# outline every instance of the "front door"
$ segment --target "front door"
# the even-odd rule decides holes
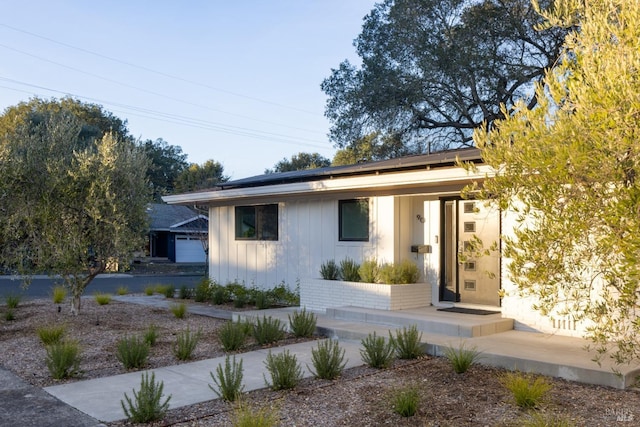
[[[500,236],[500,213],[497,208],[484,206],[484,202],[452,199],[442,201],[441,211],[442,219],[442,269],[440,289],[440,300],[444,301],[495,306],[500,306],[500,253],[498,244]],[[488,254],[484,253],[488,249]]]

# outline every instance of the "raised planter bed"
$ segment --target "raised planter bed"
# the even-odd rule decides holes
[[[431,286],[427,283],[420,283],[396,285],[316,279],[305,279],[300,282],[300,305],[310,310],[321,311],[334,307],[351,306],[388,310],[399,310],[429,306],[431,302]]]

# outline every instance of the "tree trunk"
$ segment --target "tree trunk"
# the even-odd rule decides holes
[[[71,309],[71,314],[76,317],[79,313],[81,308],[81,301],[82,289],[78,289],[77,287],[72,288]]]

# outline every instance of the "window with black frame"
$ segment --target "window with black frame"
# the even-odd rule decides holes
[[[339,200],[339,241],[369,241],[369,199],[353,199],[349,200]]]
[[[270,204],[268,205],[244,206],[235,206],[235,234],[236,240],[263,240],[278,241],[278,204]]]

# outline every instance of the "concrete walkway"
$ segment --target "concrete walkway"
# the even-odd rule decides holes
[[[462,343],[469,347],[474,346],[483,353],[482,364],[544,374],[571,380],[620,388],[628,387],[640,372],[639,366],[621,367],[622,375],[618,376],[613,373],[610,365],[599,366],[591,361],[592,355],[584,350],[586,340],[512,330],[481,336],[453,336],[431,333],[424,330],[422,339],[426,352],[435,355],[441,355],[447,345],[456,347]],[[132,398],[132,390],[140,389],[141,371],[116,376],[78,382],[45,388],[46,392],[95,419],[107,422],[123,419],[124,415],[120,402],[126,394]],[[164,395],[172,395],[169,407],[173,408],[218,398],[208,385],[215,385],[210,375],[225,358],[218,358],[151,370],[159,381],[164,381]],[[339,339],[340,346],[346,350],[347,368],[361,365],[360,340],[373,332],[386,337],[389,331],[397,329],[398,325],[374,323],[383,314],[374,310],[365,310],[368,321],[361,321],[338,319],[318,313],[318,330],[328,337]],[[265,380],[266,369],[264,365],[268,350],[260,350],[237,355],[243,359],[245,392],[266,387]],[[271,349],[274,353],[287,350],[296,356],[306,376],[310,376],[306,365],[311,366],[311,350],[318,342],[307,342]],[[233,313],[234,318],[268,316],[279,318],[288,324],[288,316],[294,308]],[[170,303],[161,296],[123,296],[115,299],[132,303],[168,307]],[[229,317],[229,313],[210,306],[192,305],[189,310],[197,314]],[[435,316],[426,308],[424,312],[397,312],[399,326],[404,324],[417,316]],[[461,321],[466,327],[474,328],[472,319],[484,316],[471,316]],[[450,323],[452,316],[436,313]],[[363,309],[353,309],[361,315]],[[485,317],[477,322],[487,322]]]

